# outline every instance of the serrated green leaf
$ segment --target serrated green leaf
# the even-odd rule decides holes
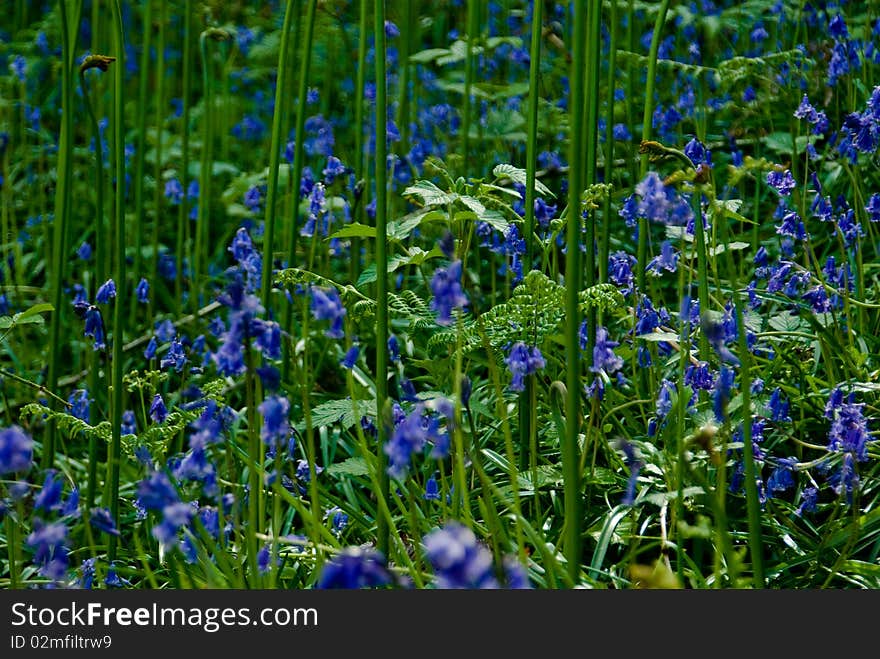
[[[422,202],[424,206],[440,206],[447,205],[458,199],[458,195],[454,193],[448,193],[442,190],[431,181],[422,179],[417,181],[402,192],[403,196],[417,196]]]
[[[467,195],[461,195],[458,200],[479,216],[481,216],[486,213],[486,208],[479,200]]]
[[[524,186],[527,184],[527,173],[525,169],[522,169],[506,163],[503,163],[496,166],[493,170],[493,175],[498,179],[503,178],[507,178]],[[535,190],[544,196],[555,197],[552,191],[545,185],[535,178]]]

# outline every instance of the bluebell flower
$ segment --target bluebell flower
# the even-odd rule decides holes
[[[138,283],[136,289],[136,294],[138,302],[145,304],[149,302],[148,293],[149,295],[149,283],[145,278],[141,278]]]
[[[842,451],[850,453],[859,461],[864,461],[868,459],[867,448],[867,443],[870,439],[870,434],[867,427],[867,421],[862,412],[864,404],[859,403],[843,402],[835,409],[834,416],[828,438],[828,451]]]
[[[155,335],[152,335],[145,349],[143,354],[145,359],[150,360],[154,358],[158,347],[158,343]]]
[[[343,358],[339,361],[342,368],[348,369],[352,369],[357,361],[360,350],[357,345],[352,345],[347,351]]]
[[[33,563],[38,566],[40,574],[54,581],[60,581],[65,578],[69,562],[69,549],[64,545],[67,539],[68,529],[64,522],[45,523],[39,518],[34,518],[33,531],[27,536],[26,543],[34,552]]]
[[[106,508],[99,507],[91,509],[89,522],[92,527],[102,532],[119,537],[120,533],[116,526],[110,511]]]
[[[847,502],[851,504],[853,492],[857,490],[860,483],[860,477],[857,471],[854,456],[848,452],[843,454],[843,458],[837,471],[833,472],[829,478],[829,482],[833,490],[838,496],[845,495]]]
[[[593,363],[590,369],[593,372],[604,372],[609,375],[613,374],[623,366],[623,359],[614,353],[613,349],[619,345],[619,342],[609,340],[607,329],[601,326],[596,329],[596,339],[593,351]]]
[[[624,439],[619,442],[619,447],[624,454],[624,464],[630,471],[625,492],[621,502],[622,505],[633,505],[635,500],[637,483],[640,472],[643,465],[642,461],[638,458],[634,445],[630,442]]]
[[[447,522],[444,526],[428,533],[423,540],[426,555],[434,571],[435,585],[438,589],[495,589],[503,587],[494,574],[492,554],[487,547],[478,541],[473,531],[457,522]]]
[[[43,484],[39,492],[34,499],[34,509],[49,512],[55,510],[60,510],[62,501],[61,500],[63,481],[55,470],[49,470],[46,474]]]
[[[263,418],[263,423],[261,431],[261,440],[267,444],[276,444],[280,441],[286,440],[290,433],[290,427],[288,418],[290,407],[288,399],[282,396],[274,395],[265,399],[259,406],[259,410]]]
[[[346,167],[337,157],[330,155],[332,156],[328,156],[326,167],[321,171],[324,178],[324,184],[330,186],[336,178],[344,175],[347,171]]]
[[[26,73],[27,67],[25,58],[21,55],[15,55],[9,65],[9,69],[18,79],[20,83],[24,83],[26,79]]]
[[[430,305],[432,310],[437,312],[436,322],[440,325],[450,325],[452,321],[452,313],[454,309],[465,309],[468,303],[468,299],[461,287],[462,264],[460,260],[455,260],[446,268],[438,268],[433,275],[431,282],[431,290],[434,295]]]
[[[326,562],[322,568],[321,574],[316,584],[316,589],[346,589],[379,588],[393,583],[394,579],[387,567],[384,556],[379,552],[367,548],[354,547],[344,549]]]
[[[711,154],[710,150],[696,138],[692,138],[684,148],[684,152],[695,166],[698,167],[701,165],[712,167]]]
[[[727,406],[730,399],[735,381],[735,374],[733,370],[727,367],[722,365],[713,387],[713,409],[716,420],[720,423],[724,422],[727,416]]]
[[[164,191],[164,195],[172,205],[178,205],[182,202],[184,194],[183,188],[180,182],[177,178],[172,178],[166,181]]]
[[[178,373],[182,371],[187,361],[183,346],[178,337],[175,337],[172,341],[169,349],[165,356],[160,360],[160,369],[172,368]]]
[[[99,287],[95,297],[96,303],[103,304],[107,303],[116,296],[116,287],[115,282],[111,279],[109,279]]]
[[[176,330],[173,323],[168,319],[161,321],[157,321],[154,325],[155,335],[160,342],[167,343],[176,337]]]
[[[709,390],[713,388],[714,384],[714,378],[707,362],[699,362],[699,365],[691,364],[686,368],[684,380],[685,384],[696,390]]]
[[[346,314],[346,310],[335,288],[322,288],[314,286],[310,287],[311,298],[311,311],[315,320],[331,320],[331,326],[324,334],[329,338],[340,339],[344,337],[343,326],[343,319]]]
[[[93,346],[94,350],[104,350],[106,347],[106,340],[102,316],[98,308],[93,305],[89,305],[85,313],[85,324],[84,335],[93,338]]]
[[[789,422],[792,420],[789,414],[789,402],[782,397],[781,388],[778,387],[774,389],[768,402],[768,407],[771,413],[771,421],[778,422]]]
[[[68,401],[71,405],[70,414],[75,417],[90,424],[90,404],[93,400],[88,397],[88,392],[85,388],[75,390],[68,396]]]
[[[436,479],[433,475],[427,479],[425,486],[425,491],[423,497],[426,500],[433,500],[440,501],[439,485]]]
[[[95,558],[88,558],[83,560],[80,569],[81,576],[79,582],[80,589],[91,590],[95,575]]]
[[[794,472],[798,463],[796,458],[781,458],[777,460],[777,466],[767,481],[767,488],[772,497],[775,492],[782,492],[795,486]]]
[[[246,192],[244,196],[244,206],[253,213],[258,213],[262,203],[262,195],[259,186],[251,186]]]
[[[865,207],[865,210],[868,214],[870,222],[880,222],[880,193],[873,193],[869,199]]]
[[[664,420],[672,408],[673,397],[676,393],[676,387],[673,381],[664,378],[661,383],[657,398],[655,404],[655,410],[657,417]]]
[[[786,169],[785,171],[773,170],[767,173],[766,180],[767,184],[773,188],[782,196],[786,196],[790,195],[797,185],[790,171]]]
[[[679,256],[678,252],[673,249],[672,242],[667,240],[662,243],[660,255],[653,258],[646,267],[646,271],[660,276],[662,270],[666,270],[670,272],[676,272]]]
[[[817,509],[818,489],[814,487],[806,487],[801,493],[801,503],[796,512],[797,516],[802,516],[806,512],[813,512]]]
[[[612,129],[612,135],[615,140],[622,141],[630,141],[632,138],[632,136],[626,125],[622,123],[615,123]]]
[[[145,478],[139,481],[137,489],[137,499],[139,503],[144,509],[155,511],[161,510],[166,506],[180,500],[177,491],[165,472],[161,471],[153,471]]]
[[[257,567],[259,572],[264,575],[268,573],[270,569],[270,560],[271,556],[270,547],[268,544],[264,544],[259,551],[257,555]]]
[[[134,412],[131,410],[125,410],[122,415],[121,428],[121,435],[133,435],[137,434],[136,420]]]
[[[636,258],[622,250],[617,251],[609,254],[608,271],[609,280],[618,288],[622,294],[627,295],[634,290],[635,277],[632,269],[636,262]]]
[[[398,363],[400,360],[399,341],[395,335],[391,334],[388,339],[387,344],[388,354],[388,358],[391,363]]]
[[[159,424],[163,424],[168,415],[168,412],[161,394],[156,393],[151,403],[149,411],[150,418],[155,422]]]
[[[181,502],[177,502],[166,505],[162,510],[162,519],[161,523],[153,527],[152,534],[166,550],[173,545],[181,528],[188,526],[195,514],[193,506],[188,503]]]
[[[275,391],[280,387],[281,379],[281,374],[276,367],[269,365],[264,365],[257,368],[256,370],[265,391]]]
[[[425,421],[423,404],[417,404],[413,410],[399,423],[395,427],[389,439],[382,448],[388,459],[387,473],[392,477],[402,481],[407,475],[413,453],[421,453],[429,438],[428,427]]]
[[[545,361],[539,349],[535,346],[531,347],[520,341],[512,345],[505,361],[512,375],[512,380],[510,386],[511,391],[515,391],[519,392],[524,391],[525,387],[524,378],[528,375],[532,374],[545,367]]]
[[[77,251],[77,257],[84,261],[89,261],[92,256],[92,249],[91,245],[87,242],[83,242],[80,246]]]

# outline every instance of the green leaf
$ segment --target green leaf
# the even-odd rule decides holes
[[[353,237],[364,238],[376,238],[376,228],[356,222],[346,225],[329,236],[328,239]]]
[[[470,196],[466,195],[461,195],[458,200],[472,211],[478,215],[482,215],[486,213],[486,209],[484,205],[478,200]]]
[[[438,59],[440,57],[448,56],[450,53],[449,49],[439,48],[433,48],[429,49],[425,49],[410,56],[410,62],[421,64],[428,63]]]
[[[342,462],[333,464],[327,467],[325,471],[329,474],[335,476],[365,476],[369,475],[369,468],[363,457],[350,457]]]
[[[34,305],[22,312],[15,314],[14,318],[14,322],[19,323],[30,317],[34,316],[41,313],[54,311],[53,305],[48,303],[43,303]]]
[[[413,185],[406,188],[403,192],[403,196],[415,196],[419,197],[425,206],[431,206],[446,205],[455,201],[459,196],[454,193],[448,193],[442,190],[432,182],[427,180],[418,180]]]
[[[493,174],[497,179],[504,178],[508,178],[514,182],[525,186],[527,183],[527,174],[526,170],[504,163],[496,166],[493,170]],[[536,178],[535,181],[535,190],[544,196],[555,197],[550,189]]]
[[[435,258],[443,256],[442,250],[435,246],[431,251],[427,252],[418,247],[414,247],[410,249],[408,254],[394,256],[388,262],[387,269],[388,273],[392,273],[402,266],[409,265],[418,265],[430,258]],[[357,282],[358,287],[376,281],[377,276],[375,263],[371,263],[362,272]]]
[[[657,342],[664,341],[668,342],[673,341],[678,341],[680,337],[674,333],[668,332],[652,332],[649,333],[638,335],[637,338],[647,341],[652,341]]]
[[[0,316],[0,329],[7,329],[13,327],[13,319],[8,316]]]

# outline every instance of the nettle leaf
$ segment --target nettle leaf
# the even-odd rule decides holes
[[[387,270],[389,274],[403,266],[414,265],[419,265],[427,260],[444,256],[441,249],[435,246],[432,250],[426,251],[418,247],[413,247],[408,250],[408,254],[394,256],[388,261]],[[357,287],[376,281],[377,276],[375,263],[371,263],[362,272],[357,282]]]
[[[406,240],[410,235],[414,229],[424,222],[439,221],[445,220],[447,216],[445,212],[438,210],[428,210],[422,209],[414,213],[409,214],[397,220],[388,223],[387,230],[387,235],[389,239],[400,241]]]
[[[470,196],[466,195],[461,195],[458,200],[479,216],[485,213],[486,209],[484,205],[478,200]]]
[[[457,200],[459,195],[443,191],[432,182],[428,180],[418,180],[413,185],[406,188],[403,192],[403,196],[415,196],[419,198],[425,206],[438,206],[447,205]]]
[[[493,170],[493,174],[497,179],[508,178],[514,182],[525,186],[527,183],[527,173],[525,169],[518,168],[505,162],[496,166]],[[555,197],[552,191],[545,185],[535,178],[535,190],[544,196]]]

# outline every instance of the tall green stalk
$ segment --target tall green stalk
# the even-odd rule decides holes
[[[536,171],[537,167],[538,109],[540,103],[539,84],[541,57],[543,11],[543,2],[537,1],[533,3],[531,30],[529,84],[529,100],[527,122],[526,166],[526,186],[524,227],[526,252],[525,260],[527,268],[531,270],[534,251],[535,215],[534,211]]]
[[[83,100],[90,120],[91,130],[95,144],[95,163],[96,219],[95,246],[97,286],[106,281],[109,258],[109,250],[112,244],[108,228],[105,223],[103,191],[104,185],[104,161],[99,128],[91,99],[86,73],[87,69],[94,68],[106,71],[113,59],[105,56],[90,55],[80,67],[80,82]],[[90,435],[88,457],[88,476],[85,503],[90,509],[94,504],[97,484],[98,443],[96,437]],[[93,363],[89,370],[91,392],[95,395],[95,402],[101,405],[103,393],[99,388],[100,379],[98,366]],[[99,356],[92,353],[91,358],[95,363]]]
[[[202,139],[199,178],[199,200],[192,262],[190,302],[194,310],[200,306],[202,263],[207,231],[208,213],[210,209],[211,190],[210,192],[211,177],[213,134],[213,83],[211,73],[211,63],[208,56],[207,41],[215,28],[209,28],[200,34],[199,42],[202,65],[203,101],[202,130]]]
[[[763,551],[761,533],[761,513],[757,485],[758,472],[752,446],[752,421],[751,388],[752,384],[751,365],[752,357],[748,344],[747,333],[745,329],[742,299],[740,293],[738,277],[732,253],[729,247],[729,222],[722,212],[719,223],[724,247],[725,261],[734,309],[735,324],[738,329],[737,336],[738,356],[740,360],[740,385],[743,447],[742,451],[745,475],[744,488],[746,493],[748,520],[748,540],[752,566],[753,582],[756,588],[764,588]]]
[[[642,132],[642,140],[650,140],[654,105],[654,90],[656,75],[656,63],[663,26],[664,26],[669,5],[669,0],[662,0],[655,22],[648,58],[648,64]],[[638,230],[637,278],[638,290],[642,293],[646,292],[645,283],[648,248],[648,242],[649,224],[647,219],[639,217]],[[644,178],[647,172],[648,160],[647,154],[642,154],[640,166],[640,178]],[[631,103],[633,99],[627,99]]]
[[[376,83],[375,136],[376,214],[376,291],[377,299],[376,322],[376,362],[375,369],[378,440],[380,496],[387,499],[389,490],[389,478],[387,472],[388,459],[384,451],[388,428],[386,418],[387,386],[388,293],[387,288],[388,269],[386,249],[387,233],[387,105],[385,13],[384,0],[376,0],[374,12],[375,68]],[[387,556],[390,542],[388,523],[380,515],[378,519],[377,543],[378,549]]]
[[[308,83],[312,53],[312,47],[317,0],[308,0],[303,38],[301,49],[297,98],[294,153],[293,166],[291,171],[293,200],[290,221],[287,233],[289,237],[288,267],[296,267],[296,255],[299,235],[300,213],[300,180],[304,157],[304,140]],[[291,353],[289,344],[285,343],[285,350],[282,368],[282,381],[289,381]],[[287,305],[284,327],[290,330],[293,316],[293,305]]]
[[[526,177],[524,233],[526,251],[525,256],[526,270],[533,268],[535,230],[535,187],[537,163],[538,135],[539,79],[542,39],[542,14],[543,2],[533,2],[531,30],[529,84],[530,89],[527,122]],[[520,396],[519,407],[520,469],[524,469],[532,446],[535,442],[535,428],[532,422],[533,409],[530,403],[535,395],[535,376],[531,373],[526,380],[526,387]]]
[[[368,168],[364,151],[364,96],[366,81],[366,66],[367,38],[369,29],[367,17],[369,0],[360,0],[359,15],[359,33],[355,109],[355,168],[357,185],[361,185],[360,195],[356,208],[356,221],[364,223],[366,200],[371,188],[367,181],[368,175]],[[360,273],[361,255],[361,241],[357,238],[353,238],[351,244],[351,253],[350,275],[351,281],[356,281]]]
[[[616,61],[618,32],[618,15],[617,0],[613,0],[610,6],[609,27],[610,39],[608,61],[607,90],[607,109],[605,138],[604,171],[603,179],[606,184],[612,184],[614,155],[614,141],[613,129],[615,116],[614,111],[614,94],[617,81],[616,75],[617,71]],[[608,262],[611,228],[611,195],[607,195],[603,205],[603,230],[599,239],[599,251],[598,272],[599,282],[604,283],[607,279]]]
[[[181,314],[183,306],[183,289],[185,238],[189,233],[188,216],[189,144],[190,129],[189,122],[191,75],[191,66],[192,0],[184,0],[183,60],[182,87],[181,95],[182,101],[181,124],[181,167],[179,178],[182,186],[185,191],[178,210],[175,250],[176,267],[175,284],[175,300],[177,315]]]
[[[114,216],[114,244],[115,248],[114,277],[118,292],[114,300],[112,355],[111,443],[108,458],[109,484],[109,506],[112,518],[118,529],[119,525],[119,484],[123,387],[123,354],[125,311],[128,300],[126,289],[126,270],[125,195],[124,90],[125,54],[123,25],[119,0],[113,0],[112,5],[115,50],[117,59],[114,69],[113,119],[116,180]],[[116,536],[110,534],[108,552],[111,563],[115,559],[117,543]]]
[[[265,223],[263,249],[262,288],[262,304],[268,313],[272,286],[273,254],[275,239],[277,198],[282,132],[282,113],[280,109],[284,103],[284,94],[287,89],[290,35],[295,5],[294,0],[287,0],[281,37],[281,42],[276,79],[275,107],[278,111],[274,112],[270,148],[270,160],[267,196],[265,210]]]
[[[581,360],[579,338],[579,276],[580,272],[581,196],[584,180],[584,126],[580,114],[584,105],[584,81],[582,73],[585,69],[586,49],[586,0],[574,0],[573,53],[570,80],[570,127],[568,203],[568,213],[565,268],[566,306],[567,323],[565,329],[566,383],[566,431],[562,446],[562,455],[564,486],[564,514],[565,518],[564,547],[568,573],[574,582],[579,580],[582,541],[581,534],[582,523],[581,476],[579,466],[579,448],[578,444],[581,408]]]
[[[154,3],[151,1],[144,4],[139,82],[136,112],[137,140],[135,154],[135,174],[134,178],[135,214],[133,273],[136,279],[142,273],[143,247],[143,236],[145,232],[144,174],[145,153],[147,145],[146,134],[146,122],[150,93],[149,89],[150,73],[150,57],[152,30],[152,7]],[[134,325],[137,306],[131,304],[131,318],[130,323]],[[161,75],[156,75],[157,86],[161,86]]]
[[[167,0],[159,0],[158,13],[158,35],[156,49],[156,77],[157,81],[155,119],[156,138],[154,174],[154,219],[152,227],[151,252],[150,266],[148,272],[150,285],[155,286],[158,271],[159,245],[160,228],[164,214],[161,207],[162,203],[162,190],[161,181],[162,177],[163,139],[165,110],[164,91],[166,87],[163,83],[165,71],[165,29],[167,21]],[[148,308],[152,312],[155,293],[150,296]],[[148,313],[146,318],[151,318],[153,313]]]
[[[471,147],[470,138],[470,132],[473,114],[472,92],[474,79],[474,60],[473,47],[478,35],[479,25],[478,21],[480,6],[483,0],[467,0],[467,20],[466,24],[467,36],[465,68],[464,93],[461,130],[463,139],[462,147],[463,169],[465,177],[472,175],[469,156]]]
[[[59,142],[54,216],[52,240],[51,297],[54,309],[50,318],[50,354],[46,387],[53,392],[57,389],[62,359],[61,350],[61,329],[62,311],[66,306],[63,300],[63,287],[67,250],[67,228],[70,212],[73,144],[72,77],[72,54],[75,42],[76,29],[71,30],[67,9],[67,0],[58,0],[62,27],[62,94],[61,99],[62,115]],[[47,425],[41,462],[41,468],[50,468],[54,462],[57,432],[55,423],[50,421]],[[77,20],[80,12],[76,12]]]
[[[597,162],[599,137],[598,122],[599,92],[599,65],[601,54],[601,0],[591,0],[588,4],[587,23],[588,32],[586,42],[586,87],[584,95],[586,132],[584,138],[585,155],[583,164],[585,179],[582,185],[582,189],[598,183],[598,166]],[[585,219],[586,225],[584,240],[585,245],[584,286],[590,288],[596,283],[596,247],[595,213],[592,208]],[[588,372],[592,363],[596,332],[596,310],[591,307],[587,315],[587,341],[585,356]]]

